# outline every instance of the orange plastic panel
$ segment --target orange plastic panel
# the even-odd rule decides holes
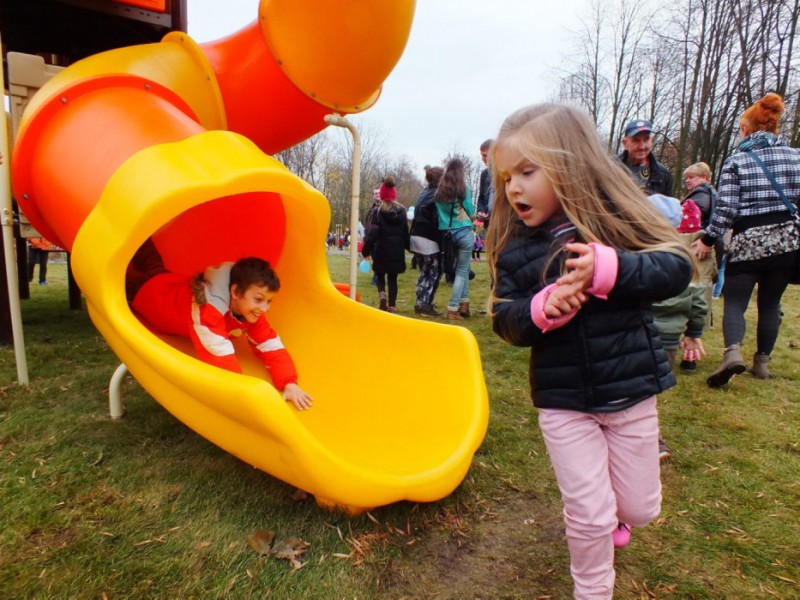
[[[167,11],[166,7],[167,1],[165,0],[113,0],[111,1],[117,4],[122,4],[135,6],[159,12],[166,13]]]

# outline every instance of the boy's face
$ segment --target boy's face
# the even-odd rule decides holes
[[[254,323],[264,314],[268,312],[272,300],[276,292],[269,289],[264,285],[252,284],[241,294],[236,286],[232,285],[230,289],[231,295],[230,311],[233,313],[240,316],[250,323]]]

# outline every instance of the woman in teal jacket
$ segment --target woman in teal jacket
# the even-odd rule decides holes
[[[469,271],[472,251],[474,243],[473,220],[475,209],[471,193],[466,183],[464,164],[460,159],[454,158],[448,162],[436,192],[435,199],[438,214],[439,228],[443,233],[442,243],[446,245],[448,234],[456,258],[455,271],[452,293],[447,309],[447,320],[461,320],[470,316],[469,301]]]

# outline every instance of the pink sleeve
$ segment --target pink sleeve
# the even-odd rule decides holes
[[[545,333],[551,330],[559,328],[571,320],[577,313],[577,309],[560,317],[554,318],[547,317],[544,312],[544,305],[548,296],[558,284],[550,284],[535,295],[531,302],[531,316],[533,323]]]
[[[594,274],[592,284],[586,291],[588,293],[602,299],[607,299],[608,293],[612,290],[615,283],[618,272],[618,257],[615,249],[595,242],[588,244],[595,250],[595,261]]]

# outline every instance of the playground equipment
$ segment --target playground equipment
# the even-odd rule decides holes
[[[377,100],[380,86],[403,52],[413,15],[414,1],[340,2],[333,14],[324,0],[261,0],[257,22],[226,38],[200,46],[183,33],[169,33],[161,43],[128,47],[91,56],[56,74],[31,101],[19,129],[12,168],[15,196],[32,224],[47,238],[72,252],[72,267],[95,325],[138,382],[163,406],[192,429],[235,456],[314,495],[319,504],[356,512],[401,500],[434,501],[448,494],[462,481],[488,426],[488,401],[476,340],[467,329],[403,318],[371,309],[343,296],[330,281],[323,244],[331,215],[325,198],[266,154],[280,151],[324,128],[326,114],[361,112]],[[280,275],[282,286],[269,315],[296,362],[302,387],[314,395],[314,408],[300,413],[283,400],[247,347],[237,353],[246,373],[239,376],[194,359],[188,340],[156,335],[144,327],[129,310],[124,293],[124,272],[136,249],[151,236],[170,270],[191,275],[209,265],[250,255],[266,258]],[[390,376],[402,355],[412,362],[402,378]],[[382,28],[381,45],[374,44],[373,22],[393,24]]]

